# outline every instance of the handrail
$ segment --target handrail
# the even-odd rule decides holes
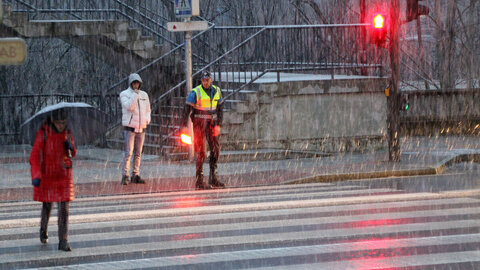
[[[177,46],[158,58],[154,60],[148,64],[135,71],[135,73],[140,73],[144,71],[150,67],[154,65],[176,51],[183,48],[186,45],[182,43],[183,44],[177,45]],[[109,88],[107,90],[105,93],[107,94],[115,88],[119,86],[119,85],[128,81],[128,76],[126,76],[117,83],[113,85]],[[203,31],[192,37],[192,40],[200,36],[214,27],[215,25],[211,24],[208,29]],[[183,82],[178,85],[185,83]],[[172,91],[167,91],[170,92]]]
[[[192,78],[193,77],[199,74],[203,71],[206,70],[217,62],[222,59],[235,50],[240,47],[247,42],[252,39],[265,30],[266,29],[261,29],[261,30],[257,32],[253,35],[225,53],[196,72],[192,74]],[[186,80],[184,80],[163,94],[157,99],[153,103],[157,103],[159,102],[168,95],[175,90],[180,86],[186,83]]]
[[[328,28],[333,28],[338,27],[347,28],[351,27],[356,28],[369,25],[358,23],[356,24],[336,25],[338,24],[330,25],[321,24],[315,25],[281,25],[247,26],[218,26],[214,28],[219,29],[259,29],[259,30],[220,56],[213,60],[208,64],[204,66],[192,75],[192,77],[198,75],[203,71],[216,64],[221,60],[256,37],[260,34],[267,30],[274,29],[285,29]],[[310,70],[344,69],[347,68],[381,68],[381,64],[369,65],[360,65],[360,64],[348,66],[344,63],[336,67],[332,62],[330,67],[306,68],[295,68],[289,69],[285,68],[281,69],[264,69],[262,73],[262,77],[266,72],[279,71]],[[153,102],[158,104],[170,94],[186,83],[186,80],[184,80],[168,90]],[[238,90],[229,94],[228,97],[229,97],[237,92],[241,89],[235,89]],[[252,82],[259,78],[251,78]],[[247,82],[247,86],[251,82]],[[225,101],[227,97],[224,98]]]
[[[162,38],[168,42],[173,45],[177,46],[179,45],[175,42],[165,37],[164,37],[149,27],[139,22],[130,16],[129,16],[126,14],[120,13],[123,15],[136,23],[137,23],[143,27],[144,28],[148,30],[152,33],[156,34],[158,37]],[[153,23],[157,24],[158,27],[159,25],[162,29],[166,30],[165,26],[163,24],[159,24],[147,16],[142,13],[118,0],[115,0],[117,3],[132,11],[133,11],[141,16],[146,19]]]

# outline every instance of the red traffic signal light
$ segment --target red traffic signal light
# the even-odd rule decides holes
[[[370,41],[371,43],[381,47],[385,47],[386,40],[387,38],[388,28],[387,21],[387,17],[385,14],[379,13],[374,13],[370,20],[370,24],[371,26],[369,30],[370,36]]]
[[[385,26],[385,20],[383,16],[384,15],[378,14],[374,17],[373,22],[374,29],[375,28],[384,28]]]

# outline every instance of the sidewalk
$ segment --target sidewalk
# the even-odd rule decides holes
[[[457,162],[471,161],[480,162],[480,137],[470,136],[450,136],[448,137],[410,137],[401,139],[401,161],[397,163],[388,162],[388,151],[381,151],[374,153],[352,153],[310,158],[294,158],[274,160],[268,160],[269,156],[282,154],[282,151],[271,150],[236,152],[223,152],[219,161],[228,159],[241,160],[243,155],[245,161],[241,162],[218,163],[219,180],[226,183],[227,187],[237,187],[344,180],[416,175],[439,174],[450,165]],[[132,184],[125,186],[120,185],[121,174],[120,170],[123,154],[121,150],[80,147],[74,160],[74,180],[76,188],[76,196],[96,196],[186,190],[194,190],[195,164],[186,162],[165,162],[159,156],[143,155],[140,175],[147,181],[146,185]],[[31,147],[26,145],[15,145],[13,146],[2,146],[0,153],[0,172],[3,176],[0,180],[0,201],[32,200],[32,191],[28,159]],[[208,163],[204,167],[205,177],[208,181]],[[265,158],[266,160],[257,159],[248,161],[252,156]]]

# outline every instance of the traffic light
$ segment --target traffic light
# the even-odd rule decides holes
[[[419,5],[419,0],[406,0],[406,22],[409,22],[416,19],[420,16],[429,14],[429,8],[425,6],[421,5]]]
[[[387,17],[385,14],[381,13],[374,13],[370,20],[370,31],[369,29],[370,37],[370,41],[371,43],[380,47],[385,47],[387,37],[388,27],[388,22]]]
[[[401,105],[400,110],[402,111],[406,111],[408,110],[410,106],[408,94],[402,93],[401,94],[401,98],[400,107]]]

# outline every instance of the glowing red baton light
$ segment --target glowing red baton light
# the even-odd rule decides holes
[[[192,144],[192,140],[191,136],[188,135],[184,133],[183,132],[180,136],[181,138],[181,142],[187,144],[187,145],[191,145]]]

